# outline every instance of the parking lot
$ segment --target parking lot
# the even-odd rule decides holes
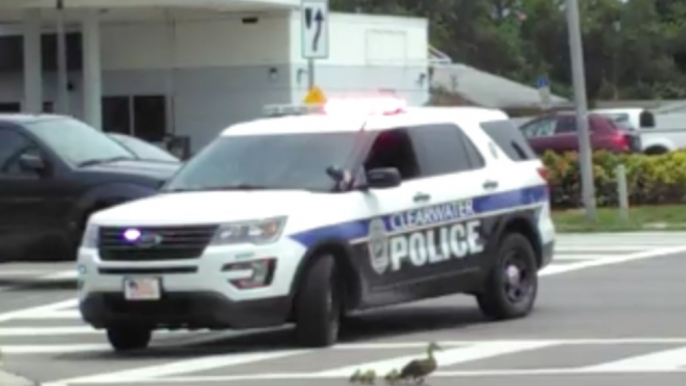
[[[529,318],[492,324],[484,320],[471,298],[449,297],[379,310],[358,316],[346,327],[340,344],[327,350],[301,350],[293,346],[290,328],[263,331],[223,332],[158,332],[149,351],[124,355],[113,354],[102,334],[81,323],[77,310],[70,264],[4,264],[0,300],[0,342],[5,368],[48,385],[71,384],[211,384],[249,381],[262,385],[342,384],[357,369],[375,369],[380,376],[413,358],[423,356],[429,341],[436,341],[444,349],[438,353],[439,369],[429,380],[430,385],[454,384],[456,378],[469,378],[470,385],[496,385],[507,379],[518,384],[548,384],[553,380],[561,384],[626,384],[628,380],[672,385],[685,376],[682,366],[686,364],[686,336],[683,332],[686,316],[680,296],[686,288],[680,279],[686,266],[686,246],[683,233],[666,234],[654,233],[639,235],[610,234],[600,235],[560,235],[554,263],[543,272],[537,309]]]

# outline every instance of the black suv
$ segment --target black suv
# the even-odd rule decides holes
[[[120,203],[153,195],[180,167],[181,163],[163,163],[142,160],[102,132],[74,118],[52,115],[16,115],[0,114],[0,261],[14,260],[45,259],[53,260],[74,259],[86,220],[91,213]]]

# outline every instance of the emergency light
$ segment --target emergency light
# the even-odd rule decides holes
[[[324,104],[312,105],[268,105],[264,107],[264,115],[272,117],[279,116],[315,114],[338,115],[391,115],[403,112],[407,104],[404,100],[392,97],[352,97],[350,98],[339,98],[331,99]]]

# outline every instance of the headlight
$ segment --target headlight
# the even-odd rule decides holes
[[[97,248],[98,241],[99,235],[99,227],[92,224],[88,224],[82,236],[81,246],[85,248]]]
[[[233,223],[229,223],[221,225],[215,234],[211,244],[216,245],[237,244],[242,243],[265,244],[276,241],[280,236],[286,222],[286,217],[277,217],[268,219],[249,221],[244,221]]]

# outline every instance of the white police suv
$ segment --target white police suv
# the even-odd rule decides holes
[[[104,329],[115,350],[146,348],[155,329],[235,329],[277,326],[294,322],[299,343],[313,348],[334,344],[343,318],[353,311],[459,293],[473,294],[485,316],[502,319],[520,317],[529,314],[537,296],[537,271],[551,262],[555,233],[549,210],[548,189],[542,164],[503,112],[472,107],[440,108],[425,107],[407,108],[397,100],[334,100],[316,111],[284,113],[231,126],[195,156],[156,195],[97,212],[89,220],[78,256],[80,310],[84,320],[95,328]]]

